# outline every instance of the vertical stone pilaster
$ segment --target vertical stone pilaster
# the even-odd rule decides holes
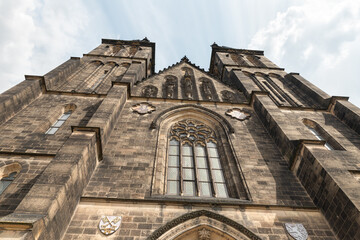
[[[48,165],[40,177],[13,213],[6,216],[0,219],[0,227],[6,231],[17,230],[23,230],[31,231],[31,236],[27,235],[29,239],[60,239],[64,233],[81,196],[82,191],[87,184],[97,162],[96,141],[95,133],[87,132],[73,132],[69,138],[53,160]]]

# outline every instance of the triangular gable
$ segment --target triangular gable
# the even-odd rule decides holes
[[[190,62],[185,56],[181,61],[148,78],[134,86],[131,92],[131,96],[137,96],[157,98],[179,99],[184,100],[212,101],[217,102],[227,102],[238,103],[247,102],[243,94],[237,90],[225,84]]]

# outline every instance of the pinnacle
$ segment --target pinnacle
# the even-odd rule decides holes
[[[186,56],[185,54],[184,57],[180,60],[183,62],[189,62],[189,60]]]

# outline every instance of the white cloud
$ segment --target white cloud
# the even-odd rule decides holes
[[[359,94],[360,84],[358,77],[360,73],[358,66],[359,62],[360,50],[359,44],[360,40],[360,2],[348,0],[340,1],[319,0],[317,1],[305,1],[302,5],[289,7],[286,11],[278,13],[275,19],[270,22],[266,27],[258,31],[252,39],[249,48],[253,48],[264,49],[267,57],[290,72],[291,71],[298,72],[310,81],[314,83],[319,87],[332,95],[341,95],[350,96],[350,100],[360,106],[360,98]]]
[[[37,74],[42,75],[69,58],[71,53],[78,47],[77,40],[89,21],[87,17],[86,9],[80,1],[74,0],[69,4],[64,4],[63,1],[46,1],[12,0],[12,1],[0,1],[0,31],[2,36],[0,40],[0,92],[4,91],[24,79],[23,74]]]

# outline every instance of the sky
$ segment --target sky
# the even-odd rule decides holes
[[[332,96],[349,96],[349,101],[360,107],[360,1],[348,0],[215,0],[153,0],[119,1],[109,0],[13,0],[0,2],[0,93],[24,80],[24,75],[43,75],[73,56],[80,57],[100,44],[102,38],[129,40],[142,39],[146,37],[151,41],[156,43],[156,72],[178,61],[185,55],[194,63],[208,71],[211,49],[210,45],[214,42],[221,46],[226,46],[234,48],[264,50],[266,57],[289,73],[296,72]]]

